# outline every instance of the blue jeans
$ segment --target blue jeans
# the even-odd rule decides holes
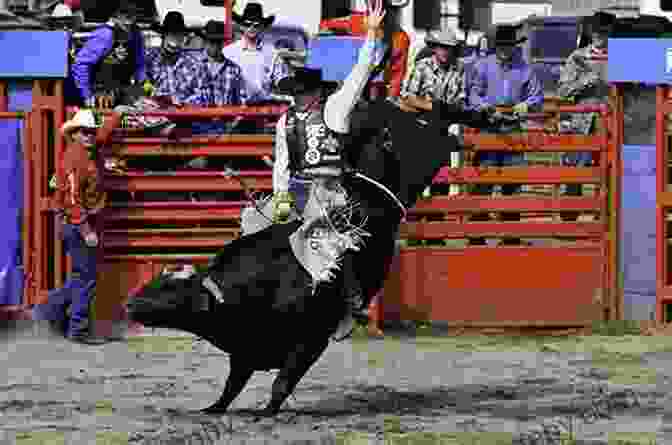
[[[68,324],[67,331],[67,336],[80,335],[85,331],[88,325],[90,300],[95,289],[97,268],[97,261],[96,248],[87,247],[77,225],[63,224],[62,236],[64,250],[72,259],[72,273],[62,288],[51,290],[48,295],[48,303],[40,305],[36,305],[33,311],[33,320],[66,321],[66,306],[71,305],[71,317]]]
[[[307,180],[299,179],[294,177],[290,177],[288,191],[294,195],[295,199],[295,206],[297,211],[302,214],[305,208],[309,195],[312,182]]]

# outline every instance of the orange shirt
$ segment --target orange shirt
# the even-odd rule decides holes
[[[394,33],[393,38],[393,45],[392,54],[384,73],[384,78],[387,89],[387,93],[388,97],[395,97],[400,95],[402,84],[406,75],[409,50],[410,46],[410,39],[408,35],[405,31],[401,30]]]
[[[69,223],[74,224],[81,224],[87,215],[96,212],[104,207],[106,199],[106,194],[102,186],[102,173],[104,169],[104,160],[100,148],[110,140],[114,129],[120,126],[122,114],[114,113],[105,117],[105,123],[98,131],[96,137],[96,149],[99,153],[95,160],[90,160],[88,149],[78,142],[69,142],[64,155],[64,177],[58,181],[55,199],[57,206],[64,211]]]
[[[410,36],[403,30],[398,30],[393,35],[393,45],[392,54],[385,69],[383,76],[387,91],[387,96],[399,96],[401,91],[401,87],[406,74],[408,57],[410,46]],[[362,35],[366,33],[365,16],[362,14],[355,14],[350,16],[335,18],[321,21],[321,29],[336,30],[346,32],[352,35]]]

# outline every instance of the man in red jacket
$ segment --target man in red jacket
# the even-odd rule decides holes
[[[113,129],[120,126],[122,118],[121,114],[115,113],[109,116],[102,127],[99,117],[90,109],[78,110],[73,119],[63,124],[62,131],[68,141],[64,159],[64,176],[61,182],[56,184],[56,201],[59,208],[58,217],[62,223],[62,235],[65,251],[72,259],[72,275],[62,288],[49,291],[47,304],[35,306],[32,317],[37,320],[62,321],[65,317],[66,306],[71,305],[71,315],[66,335],[71,341],[87,344],[103,344],[107,340],[93,337],[90,332],[89,321],[89,307],[91,298],[95,290],[96,280],[99,238],[96,232],[96,216],[105,205],[106,194],[102,187],[101,176],[104,168],[103,159],[98,153],[100,148],[110,139]]]

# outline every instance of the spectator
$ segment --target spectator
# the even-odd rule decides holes
[[[431,55],[417,62],[406,83],[402,95],[405,105],[409,106],[422,111],[432,111],[432,101],[440,101],[464,106],[466,102],[465,78],[463,65],[458,59],[460,48],[460,44],[454,31],[448,30],[444,31],[429,31],[425,38],[426,45],[431,51]],[[454,153],[451,167],[458,167],[460,163],[459,154]],[[431,196],[431,187],[427,187],[423,193],[425,197]],[[456,125],[451,128],[457,136],[460,132],[460,126]]]
[[[608,38],[612,31],[616,20],[614,15],[599,11],[592,17],[592,41],[589,46],[575,50],[567,60],[561,71],[558,91],[558,95],[568,100],[573,99],[576,104],[608,104],[609,92],[606,67],[607,46]],[[569,121],[562,121],[560,131],[589,135],[594,129],[597,113],[573,113]],[[592,153],[588,152],[563,154],[562,165],[586,167],[592,165]],[[582,191],[581,184],[565,184],[566,195],[575,196],[580,196]],[[573,212],[568,212],[560,216],[566,221],[573,221],[577,219],[579,213]]]
[[[240,67],[223,55],[222,51],[223,43],[226,37],[224,22],[211,20],[206,25],[203,31],[198,33],[205,43],[206,48],[196,59],[197,64],[195,68],[204,82],[208,106],[219,107],[233,105],[245,105],[247,98]],[[196,122],[192,125],[195,133],[202,134],[223,134],[228,132],[231,125],[238,121],[228,118],[217,118],[206,122]],[[223,169],[223,165],[218,162],[218,158],[210,158],[200,157],[189,164],[193,166],[203,167],[217,164],[218,169]]]
[[[500,106],[513,106],[515,112],[524,114],[542,108],[544,99],[542,85],[516,48],[518,44],[524,42],[527,38],[517,38],[516,33],[520,26],[500,25],[496,27],[494,39],[495,54],[487,57],[477,64],[474,70],[473,85],[469,96],[470,106],[477,110],[483,110]],[[499,152],[477,152],[476,161],[480,166],[524,166],[524,157],[522,153]],[[508,184],[502,186],[502,195],[511,195],[520,191],[521,186]],[[475,194],[492,194],[493,185],[479,185],[474,186]],[[520,214],[514,213],[501,216],[504,221],[520,221]],[[503,244],[520,244],[520,239],[504,239]],[[470,239],[470,244],[485,244],[485,239]],[[471,220],[487,220],[487,216],[480,215]],[[515,128],[508,128],[509,132]]]
[[[242,75],[241,67],[226,57],[222,51],[225,35],[225,22],[210,20],[206,25],[204,30],[198,34],[205,40],[206,49],[197,57],[198,66],[205,70],[202,75],[205,79],[205,88],[208,106],[242,105],[246,104],[247,96]]]
[[[72,74],[80,95],[80,99],[88,107],[98,106],[102,108],[112,108],[117,105],[121,90],[130,86],[133,79],[140,84],[145,78],[144,45],[142,35],[135,25],[136,7],[131,3],[123,2],[107,23],[94,30],[82,49],[77,53],[72,69]]]
[[[155,28],[162,36],[162,42],[160,48],[151,48],[147,50],[147,75],[149,82],[147,89],[152,95],[171,99],[175,105],[192,105],[205,106],[207,102],[207,95],[203,81],[194,69],[197,64],[196,57],[188,54],[183,49],[188,31],[185,24],[183,14],[171,10],[165,17],[163,23]]]
[[[59,218],[63,221],[62,230],[65,251],[72,259],[72,276],[62,288],[51,291],[46,304],[36,306],[33,311],[34,320],[64,321],[66,306],[71,305],[71,317],[66,334],[69,339],[76,342],[90,344],[103,344],[106,340],[92,336],[89,320],[89,306],[96,282],[98,236],[96,232],[96,216],[105,205],[106,194],[101,186],[102,158],[97,152],[109,139],[114,128],[119,126],[122,116],[116,112],[107,119],[102,129],[99,120],[92,110],[85,109],[77,112],[74,117],[63,125],[62,131],[69,142],[64,157],[64,184],[53,184],[57,190],[56,200],[60,207]]]
[[[419,110],[432,111],[432,101],[437,100],[449,103],[463,104],[466,100],[466,93],[464,89],[464,72],[457,59],[459,42],[454,31],[447,30],[439,32],[435,31],[428,32],[425,39],[426,44],[432,51],[432,55],[419,61],[415,66],[403,88],[402,97],[405,104]]]
[[[248,104],[258,104],[272,100],[271,94],[279,80],[289,75],[289,66],[280,58],[274,58],[272,51],[264,51],[263,42],[263,32],[270,27],[275,20],[275,16],[263,17],[262,4],[251,2],[246,5],[242,16],[232,12],[234,21],[241,26],[243,32],[240,39],[224,48],[224,55],[241,67],[247,90],[249,94]]]
[[[284,63],[288,66],[290,74],[293,74],[297,68],[299,68],[305,64],[306,56],[306,52],[298,52],[296,49],[296,45],[289,39],[283,38],[275,41],[274,58],[282,58]],[[278,94],[274,88],[271,93],[271,99],[280,102],[285,102],[289,104],[293,104],[293,96]],[[274,59],[273,64],[277,63]]]

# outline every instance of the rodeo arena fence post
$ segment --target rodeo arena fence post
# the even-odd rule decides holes
[[[598,320],[620,319],[621,306],[618,279],[618,217],[620,175],[617,134],[618,90],[611,88],[610,106],[569,106],[547,103],[540,115],[529,114],[527,118],[556,124],[560,113],[598,112],[602,124],[597,133],[590,135],[569,135],[540,129],[508,134],[480,134],[473,130],[465,131],[464,140],[476,151],[512,151],[528,153],[593,152],[594,167],[533,166],[529,167],[479,167],[443,168],[434,181],[452,184],[525,184],[529,191],[518,196],[494,197],[469,196],[466,192],[456,196],[438,196],[420,202],[410,213],[400,235],[406,242],[386,286],[381,316],[388,321],[428,320],[444,323],[453,328],[583,328]],[[466,246],[454,241],[474,237],[516,237],[533,239],[518,246]],[[469,222],[469,214],[486,212],[521,212],[521,222]],[[563,184],[583,184],[592,186],[594,191],[587,196],[558,197],[558,187]],[[582,215],[574,222],[560,222],[560,212],[578,212]],[[547,196],[534,196],[530,190],[545,185]]]
[[[522,133],[489,135],[466,132],[465,141],[477,151],[494,150],[553,153],[564,152],[593,152],[597,164],[593,167],[531,167],[483,168],[470,166],[442,169],[435,181],[466,184],[516,184],[558,186],[562,184],[593,184],[592,196],[569,197],[529,196],[510,197],[438,196],[419,202],[401,227],[401,239],[424,245],[440,239],[443,245],[403,247],[373,318],[379,321],[421,320],[467,327],[584,327],[596,320],[619,319],[619,298],[617,276],[618,159],[613,114],[607,106],[547,106],[537,118],[572,112],[598,112],[603,123],[602,132],[588,136],[551,134],[532,130]],[[186,169],[152,171],[129,168],[122,172],[106,173],[104,183],[112,198],[103,213],[104,229],[101,246],[105,258],[99,269],[95,309],[96,324],[112,317],[131,292],[171,265],[206,263],[226,242],[239,237],[240,213],[248,198],[242,182],[219,171]],[[52,147],[26,153],[26,186],[34,192],[26,194],[24,251],[33,253],[25,259],[34,273],[26,302],[31,304],[45,300],[48,289],[60,285],[68,268],[49,211],[53,208],[47,190],[48,179],[60,161],[62,139],[52,134],[53,144],[47,145],[50,129],[59,128],[66,117],[63,108],[45,98],[40,109],[51,105],[55,114],[49,126],[38,111],[29,122],[32,146]],[[184,165],[187,159],[203,156],[229,160],[247,187],[262,193],[272,193],[272,171],[262,158],[272,155],[274,137],[270,134],[237,134],[171,139],[163,137],[137,137],[121,129],[104,155],[133,159],[155,158]],[[192,108],[176,111],[145,111],[144,116],[163,116],[175,122],[239,116],[276,119],[287,107],[256,107]],[[505,236],[546,238],[545,242],[502,247],[445,245],[458,238]],[[226,199],[191,201],[155,201],[135,199],[136,195],[148,192],[178,192],[185,196],[207,192],[225,193]],[[521,222],[468,222],[468,215],[477,212],[522,212]],[[558,212],[583,212],[579,222],[558,222]],[[549,220],[524,221],[541,215],[553,217]],[[615,89],[612,105],[619,103]],[[569,238],[574,241],[555,242],[559,238]]]

